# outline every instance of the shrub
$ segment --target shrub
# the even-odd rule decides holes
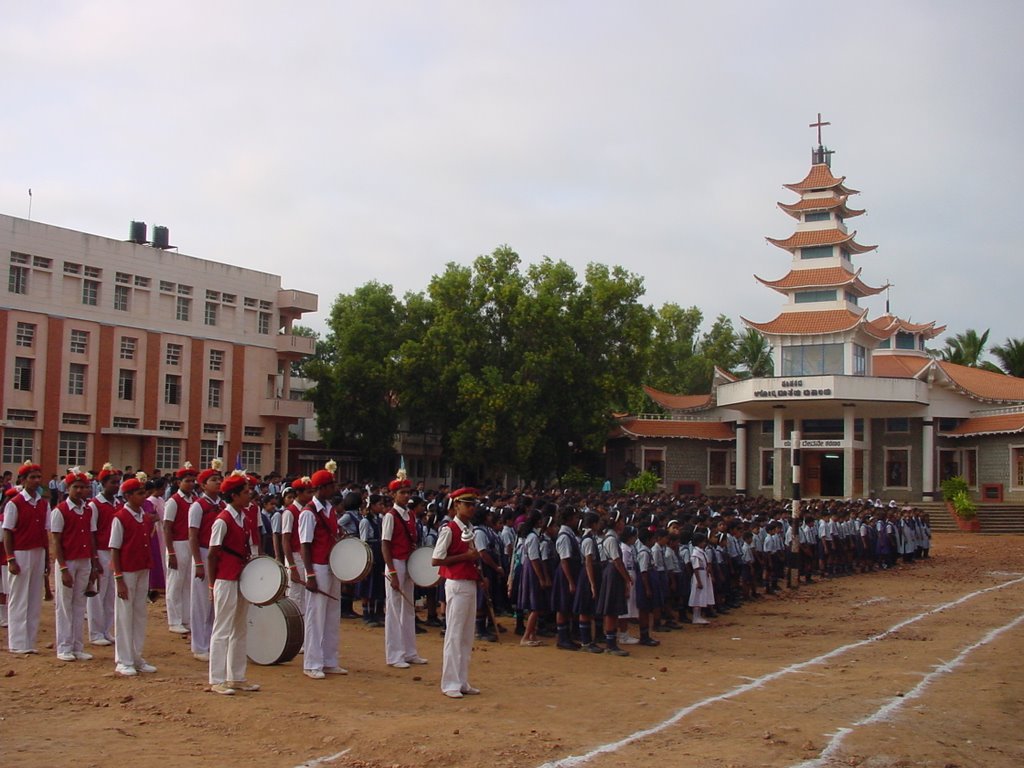
[[[943,496],[945,501],[952,502],[957,495],[961,493],[968,494],[968,485],[965,479],[961,476],[955,476],[941,482],[941,488]]]
[[[589,490],[597,488],[600,484],[600,480],[586,472],[578,467],[571,467],[560,479],[560,486],[563,488],[570,488],[578,490]]]
[[[626,492],[641,494],[653,493],[659,490],[661,483],[661,478],[649,470],[645,470],[626,482],[624,488]]]
[[[956,493],[951,500],[955,511],[958,517],[963,520],[968,520],[976,518],[976,506],[970,497],[968,491],[964,490]]]

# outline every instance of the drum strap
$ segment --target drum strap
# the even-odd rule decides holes
[[[237,558],[243,562],[248,562],[249,558],[235,551],[231,548],[223,544],[222,543],[221,548],[224,552]]]

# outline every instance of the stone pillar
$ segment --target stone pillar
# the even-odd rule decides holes
[[[855,452],[853,445],[855,438],[855,420],[856,410],[854,404],[844,404],[844,440],[846,444],[843,450],[844,460],[844,472],[843,493],[846,498],[852,498],[854,494],[855,470]]]
[[[863,452],[862,465],[862,496],[865,498],[872,496],[871,479],[872,457],[872,421],[870,417],[865,416],[863,428],[863,440],[865,447]]]
[[[747,495],[747,477],[748,473],[747,468],[747,424],[745,420],[737,420],[736,425],[736,494],[741,495]]]
[[[922,495],[924,501],[933,501],[935,497],[934,465],[935,461],[934,422],[930,416],[926,416],[923,421],[922,458]]]

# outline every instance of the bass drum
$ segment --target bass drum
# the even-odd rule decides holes
[[[253,663],[261,665],[270,665],[289,662],[297,655],[303,644],[304,634],[303,618],[294,601],[286,598],[267,606],[250,604],[247,617],[247,656]]]
[[[439,567],[432,564],[433,547],[426,546],[415,549],[408,559],[407,564],[408,573],[415,585],[422,588],[427,588],[436,585],[440,579]]]
[[[343,583],[351,583],[360,581],[369,573],[373,560],[372,551],[368,545],[358,538],[348,537],[337,542],[332,549],[329,556],[329,566],[334,575]]]
[[[275,603],[283,597],[287,591],[288,581],[287,570],[275,559],[266,555],[253,558],[244,567],[239,578],[239,589],[243,597],[250,603],[261,606],[266,606]]]

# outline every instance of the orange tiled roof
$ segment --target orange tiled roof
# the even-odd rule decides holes
[[[838,196],[834,195],[826,198],[802,198],[794,203],[777,203],[778,207],[795,218],[799,218],[802,212],[840,209],[840,214],[845,218],[850,218],[864,214],[864,209],[853,209],[847,206],[848,195]]]
[[[746,325],[766,335],[798,335],[831,333],[851,330],[861,323],[864,314],[859,314],[845,310],[835,310],[800,312],[787,312],[766,323],[756,323],[741,317]]]
[[[917,378],[932,362],[931,358],[913,355],[886,354],[872,356],[872,375],[877,377],[894,378]]]
[[[874,334],[882,338],[888,338],[900,330],[911,333],[920,333],[925,334],[925,338],[933,338],[945,330],[946,326],[935,327],[935,322],[919,324],[912,323],[887,313],[869,322]]]
[[[859,279],[860,269],[855,273],[840,267],[830,267],[828,268],[792,270],[781,279],[773,281],[767,281],[755,275],[755,279],[765,285],[783,293],[799,288],[853,286],[860,296],[866,296],[875,295],[885,290],[885,286],[874,288],[866,285]]]
[[[857,243],[853,240],[857,231],[846,233],[838,229],[824,229],[816,230],[797,231],[787,239],[765,238],[769,243],[786,250],[791,250],[796,248],[818,246],[843,244],[852,253],[864,253],[874,250],[877,246],[864,246]]]
[[[1024,402],[1024,379],[1003,374],[942,361],[935,361],[937,365],[956,388],[978,399],[1001,402]]]
[[[975,417],[969,418],[957,425],[956,429],[943,433],[945,437],[954,437],[975,436],[989,434],[1010,434],[1024,432],[1024,413],[1016,413],[988,416]]]
[[[669,410],[698,410],[710,406],[712,398],[710,394],[686,395],[673,395],[645,385],[643,388],[646,394],[657,404]]]
[[[857,190],[846,188],[843,184],[846,177],[835,177],[828,166],[824,164],[814,164],[805,178],[799,182],[791,184],[784,184],[786,188],[798,193],[808,191],[818,191],[828,189],[836,189],[847,194],[857,194]]]
[[[716,421],[695,421],[631,419],[620,423],[612,430],[611,437],[683,438],[722,441],[731,441],[735,439],[733,432],[728,424]]]

